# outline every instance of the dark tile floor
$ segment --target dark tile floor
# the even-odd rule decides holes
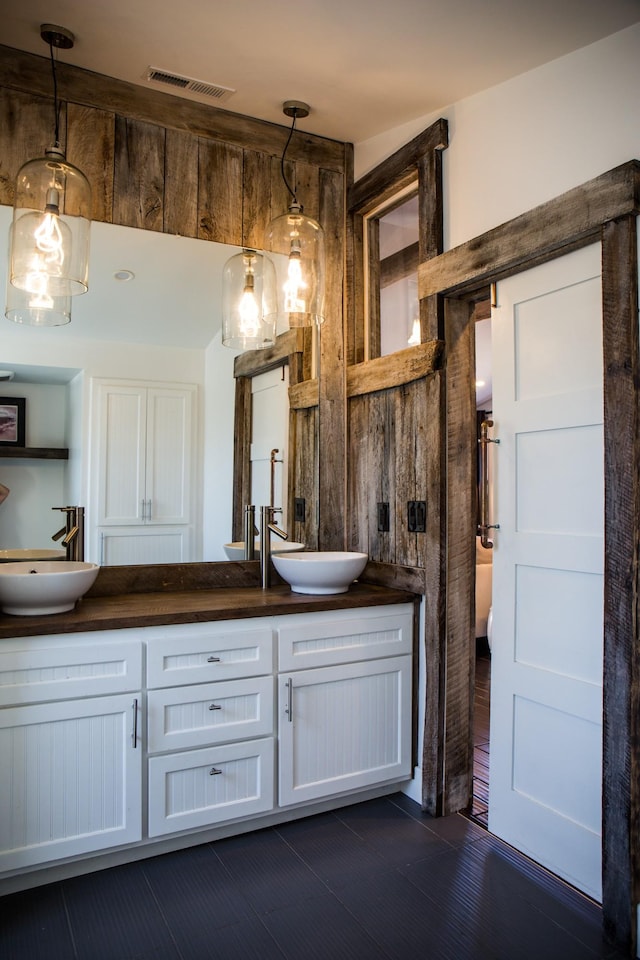
[[[72,879],[0,899],[0,957],[5,960],[234,960],[477,960],[582,960],[625,956],[602,941],[600,908],[460,815],[434,820],[404,795],[398,794],[292,823]]]

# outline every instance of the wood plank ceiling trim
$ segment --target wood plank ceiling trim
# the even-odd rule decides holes
[[[136,120],[243,147],[250,143],[253,150],[281,155],[288,136],[288,127],[247,117],[206,104],[181,98],[169,93],[108,77],[59,61],[56,66],[60,99],[83,106],[103,109]],[[38,96],[52,98],[51,66],[48,58],[0,45],[0,86]],[[344,146],[341,142],[326,139],[298,129],[287,151],[290,160],[303,160],[337,171],[344,170]]]

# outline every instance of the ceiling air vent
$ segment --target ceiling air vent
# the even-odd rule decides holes
[[[221,103],[229,99],[237,90],[183,76],[149,66],[145,76],[147,81],[166,85],[178,90],[183,90],[203,96],[209,97]]]

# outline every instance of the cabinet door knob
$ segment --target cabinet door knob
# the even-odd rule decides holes
[[[222,770],[214,767],[212,767],[209,772],[209,775],[213,776],[222,774]]]
[[[207,662],[210,663],[220,662],[222,658],[213,656],[209,656],[207,659]]]
[[[209,711],[221,710],[222,706],[213,703],[209,705]]]

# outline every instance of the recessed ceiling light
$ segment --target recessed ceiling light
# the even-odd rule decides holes
[[[123,270],[119,270],[114,273],[114,279],[122,282],[126,282],[134,279],[135,275],[132,271],[124,269]]]

